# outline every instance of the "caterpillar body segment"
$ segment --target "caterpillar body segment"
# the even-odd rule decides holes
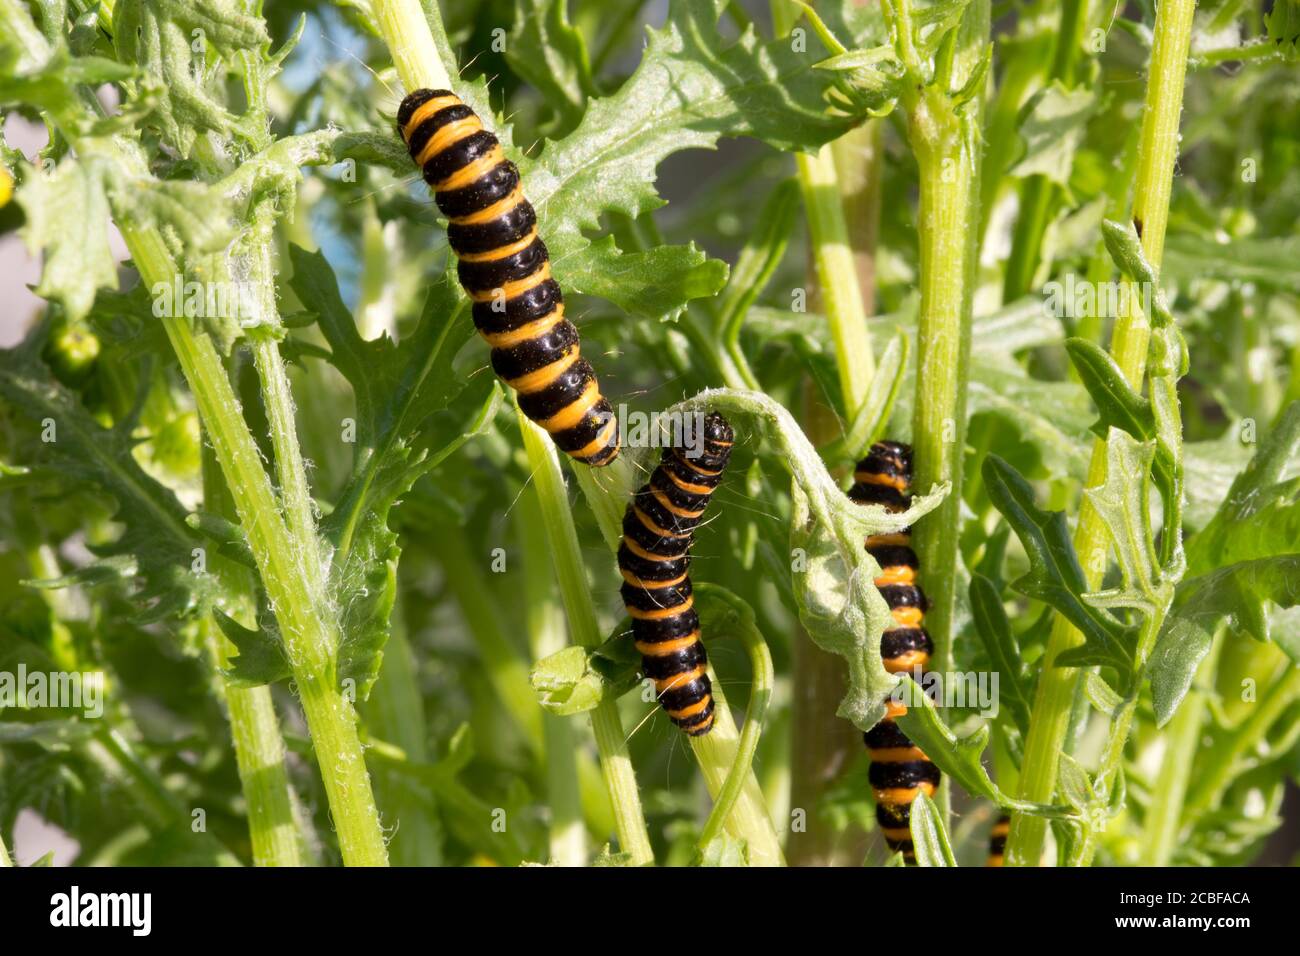
[[[921,792],[933,797],[942,779],[938,768],[899,728],[895,719],[907,713],[906,704],[889,699],[885,719],[863,735],[870,757],[869,781],[875,795],[877,819],[889,848],[901,852],[908,863],[916,859],[910,832],[910,807]],[[911,545],[910,528],[900,532],[869,536],[864,545],[882,569],[874,582],[889,607],[893,622],[882,634],[881,651],[884,668],[891,673],[914,674],[919,667],[922,673],[935,649],[923,623],[928,604],[919,582],[919,560]],[[857,464],[848,497],[858,504],[880,504],[893,513],[907,510],[911,500],[912,452],[908,445],[884,440],[873,445],[866,457]]]
[[[1010,817],[1003,813],[994,824],[990,831],[989,851],[986,866],[993,867],[1002,867],[1004,863],[1004,856],[1005,846],[1009,833]]]
[[[689,573],[690,547],[711,495],[719,483],[730,456],[734,435],[724,416],[713,412],[704,417],[703,440],[694,458],[681,448],[667,448],[648,482],[636,491],[625,513],[618,562],[623,581],[621,594],[632,625],[636,648],[642,656],[642,673],[654,682],[659,701],[673,723],[693,737],[707,734],[714,724],[714,700]]]
[[[610,404],[602,394],[591,365],[581,357],[578,330],[565,316],[562,292],[552,276],[547,248],[538,233],[536,211],[523,195],[517,167],[506,158],[499,142],[469,107],[450,91],[419,89],[402,100],[397,117],[399,131],[441,211],[449,218],[448,239],[458,258],[458,279],[471,299],[474,324],[490,347],[493,370],[516,391],[521,411],[549,433],[559,449],[590,466],[608,465],[619,453],[618,425]]]

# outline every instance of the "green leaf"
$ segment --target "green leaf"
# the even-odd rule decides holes
[[[1074,155],[1082,140],[1088,122],[1098,107],[1096,93],[1085,87],[1067,88],[1058,80],[1033,95],[1023,109],[1019,130],[1025,144],[1024,154],[1010,171],[1011,175],[1022,177],[1041,175],[1068,191]]]
[[[884,701],[898,680],[884,670],[880,656],[880,636],[893,618],[873,582],[880,570],[863,545],[867,535],[900,531],[939,505],[948,487],[937,486],[924,495],[914,495],[909,511],[892,515],[879,506],[861,507],[848,499],[792,416],[782,405],[762,393],[727,389],[707,390],[669,409],[669,413],[684,414],[711,409],[751,421],[767,440],[768,450],[791,474],[790,568],[793,590],[800,618],[811,639],[824,651],[845,658],[848,688],[836,712],[865,732],[884,716]]]
[[[1106,445],[1107,472],[1104,484],[1084,491],[1106,527],[1122,574],[1123,588],[1105,593],[1104,606],[1138,608],[1149,614],[1154,612],[1159,602],[1157,593],[1159,573],[1149,509],[1149,477],[1156,450],[1155,441],[1141,442],[1125,431],[1112,427]],[[1099,595],[1091,602],[1100,605]]]
[[[15,198],[26,214],[23,236],[32,255],[43,255],[42,279],[36,289],[38,295],[60,303],[75,323],[89,314],[99,288],[118,289],[117,262],[110,249],[108,226],[110,215],[105,179],[111,172],[102,162],[65,160],[49,173],[27,166]]]
[[[1084,600],[1087,584],[1073,547],[1064,513],[1043,511],[1036,506],[1032,489],[1018,472],[998,456],[990,454],[983,465],[983,476],[990,499],[1007,520],[1020,539],[1031,561],[1031,570],[1013,585],[1027,596],[1048,603],[1070,621],[1084,636],[1086,644],[1057,657],[1060,666],[1083,666],[1097,664],[1115,667],[1126,687],[1134,678],[1136,631]]]
[[[1191,538],[1187,545],[1188,576],[1196,576],[1231,563],[1293,552],[1300,549],[1300,492],[1294,480],[1282,480],[1300,455],[1300,400],[1286,407],[1273,431],[1266,436],[1249,465],[1238,474],[1214,516],[1201,532]]]
[[[658,246],[643,252],[623,253],[616,247],[614,237],[606,236],[553,263],[555,276],[564,288],[604,298],[627,312],[653,319],[675,320],[692,299],[713,297],[726,285],[728,266],[720,260],[711,259],[692,243],[685,246]]]
[[[1149,664],[1153,701],[1158,727],[1167,723],[1185,696],[1198,666],[1208,652],[1218,623],[1227,618],[1233,628],[1261,640],[1270,638],[1264,602],[1272,602],[1285,609],[1300,605],[1300,554],[1287,554],[1235,563],[1182,582],[1174,608],[1160,634]]]
[[[749,866],[748,847],[747,841],[732,836],[724,830],[700,851],[694,865],[702,867],[745,867]]]
[[[1014,725],[1023,733],[1028,733],[1030,702],[1020,650],[999,594],[993,582],[983,575],[975,572],[971,578],[969,590],[972,619],[977,634],[984,645],[995,670],[999,674],[1000,704],[1009,708]]]
[[[852,124],[849,118],[828,116],[823,97],[834,79],[812,69],[813,57],[793,50],[787,39],[763,43],[750,27],[734,43],[727,43],[717,26],[720,6],[701,0],[673,0],[664,28],[649,31],[647,45],[638,68],[614,96],[592,100],[580,124],[567,137],[547,144],[537,161],[521,160],[526,192],[538,210],[546,241],[558,260],[587,244],[581,232],[598,228],[602,216],[619,212],[633,219],[663,204],[654,187],[658,163],[680,150],[712,148],[721,136],[751,136],[778,148],[792,150],[818,146],[837,137]]]
[[[1285,479],[1300,448],[1300,402],[1292,402],[1248,466],[1237,477],[1213,519],[1189,543],[1187,550],[1188,576],[1178,586],[1174,608],[1158,638],[1150,664],[1153,699],[1158,722],[1162,725],[1171,717],[1186,694],[1199,663],[1207,655],[1217,624],[1227,617],[1236,628],[1260,640],[1269,640],[1267,602],[1289,609],[1300,600],[1296,572],[1300,567],[1300,506],[1298,481]]]
[[[910,809],[910,827],[917,865],[924,867],[953,867],[957,865],[943,821],[933,801],[923,792],[918,794]]]
[[[973,362],[970,378],[968,403],[970,414],[991,414],[1014,428],[1021,438],[1039,451],[1045,467],[1054,474],[1083,476],[1087,466],[1086,440],[1089,435],[1093,416],[1086,392],[1075,383],[1045,381],[1029,377],[1021,370],[1006,367],[1006,362]]]
[[[1161,273],[1180,280],[1216,279],[1236,283],[1253,283],[1281,291],[1300,293],[1300,241],[1293,237],[1263,238],[1244,238],[1221,242],[1194,235],[1174,233],[1166,241]]]
[[[1070,338],[1065,341],[1066,350],[1078,373],[1081,381],[1097,406],[1101,418],[1093,430],[1103,438],[1111,427],[1119,428],[1136,438],[1144,440],[1153,436],[1155,430],[1154,417],[1150,402],[1132,389],[1118,365],[1110,355],[1093,342],[1077,338]]]
[[[39,450],[39,460],[50,462],[66,478],[108,493],[118,505],[115,520],[123,525],[122,533],[113,542],[93,547],[97,560],[79,573],[86,580],[135,579],[135,598],[145,607],[145,619],[188,618],[203,614],[219,593],[213,576],[193,570],[196,550],[203,542],[186,524],[186,512],[172,493],[142,469],[134,457],[134,421],[128,420],[111,430],[100,425],[69,390],[56,381],[38,358],[40,338],[32,338],[18,348],[0,351],[0,390],[18,420],[44,440],[32,446]]]
[[[616,700],[638,685],[641,659],[627,635],[629,628],[622,621],[612,637],[598,648],[590,652],[578,645],[569,646],[537,662],[530,673],[530,680],[542,707],[551,712],[563,716],[570,716],[592,710],[606,700]]]
[[[246,628],[220,610],[214,609],[214,618],[221,631],[237,648],[238,654],[230,659],[226,677],[231,683],[245,687],[253,687],[288,680],[292,674],[273,616],[263,609],[256,628]]]
[[[569,23],[567,0],[514,0],[513,28],[504,52],[514,72],[538,92],[543,102],[558,111],[561,122],[566,129],[576,125],[585,110],[588,98],[597,94],[585,41],[581,33]]]
[[[149,95],[156,103],[150,114],[150,122],[158,128],[166,142],[177,149],[182,156],[188,156],[198,134],[209,130],[227,136],[239,130],[239,119],[224,106],[219,82],[225,79],[224,72],[210,69],[218,57],[230,63],[239,52],[259,52],[270,42],[262,19],[245,14],[233,0],[117,0],[112,9],[114,42],[122,59],[138,64],[152,79],[133,91],[133,97]]]

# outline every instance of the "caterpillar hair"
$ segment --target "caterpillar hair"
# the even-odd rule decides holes
[[[493,370],[517,393],[520,410],[549,433],[559,449],[593,467],[612,462],[619,452],[617,420],[607,399],[602,395],[591,365],[581,357],[578,330],[565,318],[562,292],[552,277],[547,248],[539,236],[535,210],[522,194],[517,166],[506,159],[498,138],[485,128],[478,116],[451,91],[418,89],[402,100],[397,117],[399,131],[440,209],[449,219],[448,240],[458,259],[458,278],[471,299],[475,325],[490,346]]]
[[[986,864],[990,867],[1003,867],[1005,845],[1009,832],[1009,816],[1003,813],[994,824],[990,832],[989,853]]]
[[[714,704],[699,620],[693,606],[693,592],[688,572],[692,539],[730,457],[735,435],[723,415],[712,411],[703,418],[703,440],[699,455],[690,458],[682,448],[667,448],[648,482],[636,491],[624,515],[623,534],[617,557],[623,581],[621,594],[631,621],[636,648],[642,655],[642,674],[654,681],[659,702],[674,724],[693,737],[707,734],[714,724]]]
[[[920,792],[932,797],[942,776],[931,760],[899,729],[895,719],[908,711],[905,705],[890,698],[885,718],[863,736],[870,757],[869,780],[875,794],[877,819],[889,848],[901,852],[908,863],[915,860],[910,831],[910,807]],[[922,624],[928,601],[917,582],[919,561],[911,545],[910,528],[900,532],[869,536],[864,545],[882,569],[874,582],[890,609],[894,623],[882,633],[881,650],[884,667],[888,672],[907,674],[928,664],[934,645]],[[908,445],[884,440],[873,445],[866,457],[857,464],[849,498],[858,504],[880,504],[893,513],[907,510],[911,500],[912,451]]]

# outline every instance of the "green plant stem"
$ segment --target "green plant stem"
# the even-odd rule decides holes
[[[256,447],[210,337],[192,330],[187,319],[166,317],[161,320],[189,384],[232,496],[250,547],[277,618],[313,742],[344,860],[349,865],[384,865],[387,860],[383,836],[357,732],[355,710],[337,687],[333,658],[339,642],[337,622],[323,595],[305,590],[302,559],[316,557],[316,541],[298,541],[286,527]],[[154,230],[119,221],[119,229],[146,286],[170,282],[175,269],[160,236]]]
[[[545,533],[541,505],[534,487],[519,499],[520,516],[517,527],[520,538],[524,569],[524,601],[526,622],[532,659],[537,661],[563,649],[566,644],[563,610],[555,598],[555,578],[550,572],[550,553]],[[587,845],[581,810],[574,737],[569,719],[555,714],[543,713],[547,790],[550,813],[550,862],[563,866],[583,866],[587,859]]]
[[[580,486],[586,496],[608,548],[616,552],[621,538],[621,523],[626,504],[636,482],[632,467],[622,458],[593,475],[591,468],[575,468]],[[784,864],[784,856],[761,789],[751,771],[727,820],[726,829],[731,835],[746,842],[751,866],[778,866]],[[690,738],[690,743],[710,793],[715,799],[727,780],[739,749],[739,735],[720,683],[710,667],[715,703],[715,718],[713,730],[703,737]]]
[[[875,371],[874,358],[855,258],[841,199],[834,154],[828,145],[814,155],[796,154],[798,175],[807,216],[813,258],[823,306],[832,334],[846,422],[852,421],[865,398]]]
[[[13,867],[14,863],[7,850],[2,835],[0,835],[0,868],[6,868]]]
[[[409,92],[419,88],[440,89],[452,89],[450,64],[444,64],[433,30],[443,31],[436,0],[429,0],[427,13],[418,0],[373,0],[372,9],[382,37],[388,47],[399,76]]]
[[[701,850],[705,849],[722,831],[744,789],[762,733],[767,709],[774,687],[774,669],[769,649],[757,627],[741,625],[737,630],[750,658],[752,673],[751,693],[746,712],[744,727],[734,760],[723,785],[716,797],[714,807],[702,831],[697,844]]]
[[[254,863],[258,866],[301,866],[306,863],[285,758],[285,749],[269,686],[239,687],[219,673],[217,685],[225,703],[241,786],[245,798]],[[226,612],[248,628],[257,625],[251,573],[216,553],[208,555],[208,569],[218,576],[227,597]],[[234,510],[209,444],[205,442],[202,449],[203,510],[223,517],[234,518]],[[228,668],[234,649],[210,616],[201,623],[202,632],[218,673]]]
[[[1158,7],[1142,129],[1140,134],[1133,217],[1147,260],[1158,270],[1162,257],[1173,171],[1178,149],[1178,131],[1195,0],[1167,0]],[[1055,619],[1044,658],[1024,750],[1019,797],[1033,802],[1049,803],[1056,785],[1059,762],[1080,677],[1079,669],[1053,666],[1059,654],[1082,644],[1083,636],[1059,615]],[[1110,350],[1131,386],[1139,389],[1145,374],[1149,328],[1146,317],[1130,309],[1117,317]],[[1042,859],[1047,829],[1045,818],[1013,813],[1005,860],[1008,866],[1037,865]],[[1092,561],[1093,554],[1107,547],[1108,533],[1102,520],[1085,495],[1075,533],[1075,547],[1088,576],[1089,587],[1097,587],[1101,563]],[[1104,440],[1095,441],[1085,486],[1090,489],[1104,483],[1106,468]],[[1130,306],[1138,297],[1127,296]]]
[[[952,626],[958,575],[964,449],[967,426],[966,408],[973,298],[977,267],[979,224],[979,193],[984,90],[977,90],[959,115],[953,106],[947,86],[936,83],[917,90],[918,83],[907,83],[908,134],[919,166],[920,196],[917,222],[920,265],[920,305],[917,330],[917,388],[912,437],[915,466],[915,487],[923,492],[946,481],[951,489],[939,507],[917,523],[914,536],[929,604],[926,622],[935,646],[931,665],[943,674],[953,671]],[[976,0],[967,10],[954,45],[951,82],[960,86],[969,81],[989,39],[988,0]],[[906,3],[899,3],[897,29],[911,47],[910,16]],[[945,786],[937,802],[947,826],[950,800]],[[909,68],[914,77],[920,73],[912,50]]]
[[[571,635],[576,644],[591,649],[597,647],[602,641],[558,456],[549,436],[519,412],[518,418],[543,519]],[[615,701],[605,701],[592,711],[592,725],[603,772],[614,810],[617,831],[621,850],[629,855],[634,865],[651,865],[654,860],[635,776]]]
[[[1199,666],[1193,687],[1165,729],[1164,746],[1160,768],[1146,812],[1140,862],[1147,866],[1168,866],[1177,846],[1186,798],[1196,755],[1200,745],[1203,723],[1208,704],[1207,694],[1200,689],[1213,677],[1224,638],[1222,632],[1216,638],[1211,651]]]

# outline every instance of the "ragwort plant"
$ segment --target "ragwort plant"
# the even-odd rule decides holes
[[[898,725],[944,773],[937,793],[914,803],[910,829],[920,865],[980,864],[992,821],[1010,813],[1007,865],[1245,864],[1265,854],[1300,753],[1300,403],[1300,163],[1296,4],[913,1],[748,3],[555,0],[282,2],[242,0],[0,0],[0,242],[39,257],[38,307],[20,342],[0,353],[0,864],[34,862],[33,819],[55,825],[76,864],[737,865],[900,863],[879,838],[861,740],[894,693],[910,705]],[[399,101],[415,88],[452,89],[495,133],[518,171],[589,358],[626,431],[623,456],[601,470],[566,461],[487,367],[439,214],[394,127]],[[694,550],[694,598],[711,664],[717,718],[709,735],[686,738],[660,714],[623,617],[615,557],[628,497],[658,460],[657,425],[714,409],[730,418],[739,440]],[[928,694],[881,666],[881,634],[892,621],[863,538],[914,526],[936,677],[970,695]],[[843,493],[852,463],[883,436],[913,445],[916,495],[904,514],[853,505]]]

